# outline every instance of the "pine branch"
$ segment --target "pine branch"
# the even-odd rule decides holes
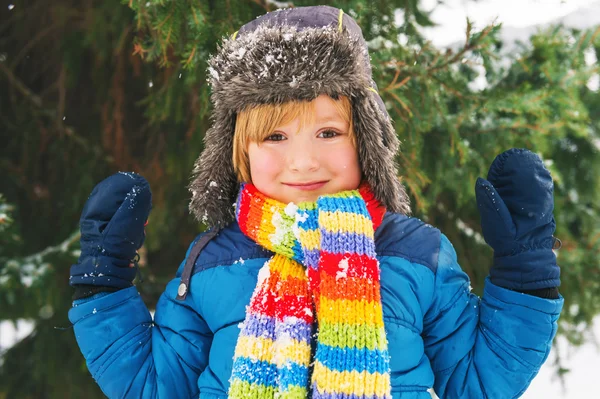
[[[6,67],[3,63],[0,63],[0,70],[4,73],[7,78],[9,82],[13,86],[27,99],[32,102],[35,106],[40,107],[42,106],[42,99],[34,93],[21,81],[14,75],[10,69]]]
[[[80,233],[78,229],[76,232],[72,233],[69,237],[59,244],[52,246],[48,247],[41,251],[23,258],[21,263],[38,263],[42,262],[44,258],[50,254],[59,252],[66,253],[70,247],[80,239]]]
[[[485,28],[477,38],[477,39],[471,42],[467,41],[462,49],[451,58],[445,62],[440,65],[428,69],[428,74],[431,74],[445,68],[463,58],[464,55],[468,52],[479,48],[483,39],[489,35],[489,34],[495,27],[494,25],[490,25]]]
[[[61,27],[61,24],[57,23],[51,25],[37,33],[33,38],[28,41],[26,45],[22,47],[17,55],[15,56],[10,65],[10,69],[14,70],[19,63],[29,52],[36,44],[47,36],[51,31]]]

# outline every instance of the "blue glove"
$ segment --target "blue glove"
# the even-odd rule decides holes
[[[77,264],[71,267],[70,286],[86,285],[108,287],[119,289],[131,286],[138,268],[130,267],[145,238],[144,227],[151,209],[151,192],[148,182],[140,175],[133,173],[123,173],[119,172],[102,181],[94,188],[83,209],[80,220],[81,238],[81,253]]]
[[[490,281],[496,285],[521,292],[526,291],[558,287],[560,283],[560,270],[556,263],[556,257],[553,251],[554,241],[555,221],[553,215],[553,182],[550,174],[539,157],[526,149],[510,149],[496,157],[489,170],[487,180],[478,177],[475,189],[484,239],[494,249],[494,262],[490,272]]]

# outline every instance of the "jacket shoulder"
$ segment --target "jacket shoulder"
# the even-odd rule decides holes
[[[193,247],[198,244],[204,233],[197,236],[190,246],[184,264],[189,261],[193,261],[194,263],[192,274],[221,265],[230,265],[241,259],[268,258],[272,256],[272,252],[265,249],[243,234],[236,222],[232,222],[224,228],[219,231],[206,245],[199,253],[195,260],[188,259]],[[179,276],[184,268],[180,267]]]
[[[438,259],[441,241],[441,232],[437,229],[419,219],[395,213],[387,212],[382,223],[375,233],[375,243],[378,256],[395,256],[404,258],[412,263],[422,264],[435,273],[437,269]],[[233,222],[218,232],[216,236],[209,241],[195,260],[192,274],[221,265],[230,265],[241,259],[266,258],[272,257],[273,253],[265,249],[243,234],[237,223]],[[186,262],[192,248],[199,242],[204,233],[197,237],[191,245],[186,256]],[[179,276],[184,268],[180,267]]]
[[[404,258],[412,263],[422,264],[428,268],[435,274],[437,270],[438,259],[440,248],[442,234],[439,230],[424,222],[417,218],[410,217],[396,213],[388,212],[385,216],[382,223],[375,233],[375,243],[378,256],[396,256]]]

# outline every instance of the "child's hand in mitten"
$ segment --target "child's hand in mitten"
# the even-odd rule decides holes
[[[496,285],[519,291],[524,291],[558,287],[560,283],[560,271],[553,252],[555,224],[553,213],[553,182],[550,174],[538,156],[525,149],[511,149],[497,156],[490,168],[487,179],[478,178],[475,189],[484,239],[494,249],[494,264],[490,271],[490,280]]]
[[[136,252],[143,244],[145,237],[144,227],[151,209],[151,192],[148,182],[140,175],[133,173],[117,173],[100,182],[93,190],[84,207],[80,218],[81,240],[81,253],[77,264],[71,267],[70,285],[89,285],[119,288],[131,287],[137,269],[130,266],[136,256]]]

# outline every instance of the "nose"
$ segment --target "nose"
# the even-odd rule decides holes
[[[291,171],[302,173],[313,172],[319,169],[319,161],[318,148],[309,140],[304,140],[299,137],[295,140],[293,140],[293,145],[288,150],[288,160],[287,164]]]

